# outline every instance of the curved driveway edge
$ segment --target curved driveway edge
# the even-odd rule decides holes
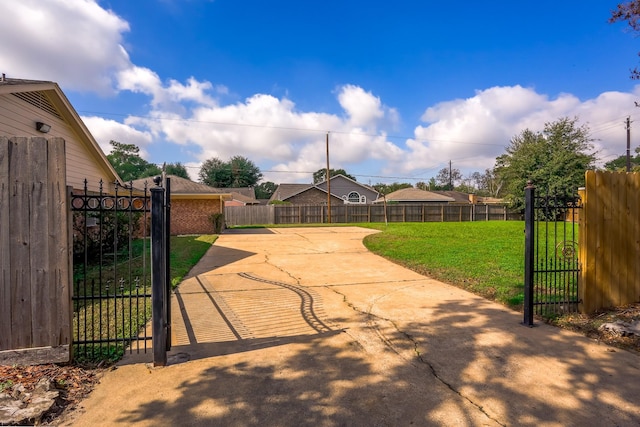
[[[640,356],[600,344],[579,335],[542,324],[530,329],[520,325],[522,315],[457,288],[420,275],[366,251],[361,239],[376,231],[354,227],[322,227],[232,231],[223,234],[176,291],[173,300],[173,347],[167,368],[153,368],[136,357],[127,356],[116,370],[109,372],[68,422],[73,425],[331,426],[432,426],[570,426],[601,425],[634,426],[640,425]]]

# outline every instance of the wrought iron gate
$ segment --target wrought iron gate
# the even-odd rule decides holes
[[[137,189],[116,184],[113,192],[106,192],[102,180],[98,192],[89,192],[86,179],[83,192],[71,196],[73,235],[73,340],[75,357],[92,361],[108,359],[116,360],[126,351],[146,352],[152,340],[154,349],[154,365],[166,365],[166,351],[170,349],[170,266],[169,261],[170,211],[170,179],[154,178],[157,187]],[[147,323],[153,316],[154,321],[151,329]]]
[[[582,206],[579,196],[572,197],[536,196],[534,186],[529,184],[525,190],[525,279],[524,324],[532,327],[534,314],[547,317],[570,312],[577,312],[579,304],[579,289],[580,265],[578,257],[578,223],[579,213]]]

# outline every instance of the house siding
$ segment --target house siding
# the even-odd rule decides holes
[[[171,199],[171,235],[194,234],[212,234],[214,231],[210,216],[222,212],[221,206],[222,202],[216,199],[181,199],[175,200]]]
[[[0,95],[0,135],[10,137],[16,136],[21,137],[43,137],[47,138],[60,137],[65,140],[67,184],[78,190],[83,189],[86,178],[89,191],[98,191],[100,179],[104,182],[105,191],[112,191],[114,178],[100,166],[100,162],[86,148],[76,133],[67,122],[16,97],[11,94]],[[35,128],[36,121],[41,121],[51,125],[51,131],[46,134],[38,132]]]
[[[349,179],[342,176],[336,176],[331,179],[331,193],[337,196],[346,198],[350,192],[354,191],[358,192],[362,196],[366,196],[366,204],[370,204],[378,198],[378,193],[359,183],[352,181]],[[326,181],[317,185],[325,191],[327,190],[327,183]]]
[[[289,198],[286,201],[294,205],[327,205],[327,195],[326,193],[315,188],[311,188],[308,190],[303,192]],[[341,204],[345,203],[342,200],[332,196],[331,203],[336,204]]]

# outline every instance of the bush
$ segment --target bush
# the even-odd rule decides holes
[[[224,227],[224,214],[222,213],[214,213],[209,216],[209,220],[210,220],[213,226],[213,233],[215,234],[219,234],[223,231]]]

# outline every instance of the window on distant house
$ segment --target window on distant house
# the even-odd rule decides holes
[[[359,192],[353,191],[349,193],[347,197],[347,201],[350,203],[361,203],[361,200]]]

